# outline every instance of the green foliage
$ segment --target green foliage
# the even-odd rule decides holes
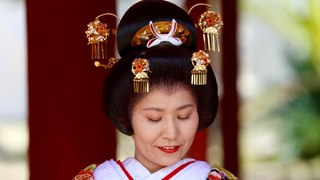
[[[273,116],[281,117],[281,132],[284,143],[288,148],[286,148],[285,154],[295,158],[306,159],[310,159],[320,155],[320,12],[320,0],[309,0],[303,1],[305,9],[300,11],[299,8],[292,8],[290,1],[286,0],[281,1],[275,0],[264,1],[242,0],[241,5],[244,12],[261,18],[275,28],[284,38],[288,45],[287,60],[296,74],[296,78],[294,82],[291,86],[294,96],[271,111]],[[269,4],[263,4],[267,2]]]

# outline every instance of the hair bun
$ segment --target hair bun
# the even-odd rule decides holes
[[[136,32],[142,28],[149,24],[150,21],[157,22],[163,21],[167,21],[171,22],[173,19],[175,20],[189,30],[191,38],[191,42],[179,45],[194,52],[197,48],[197,30],[192,19],[187,12],[182,9],[176,5],[172,3],[166,1],[156,0],[144,0],[135,4],[129,8],[123,16],[119,24],[118,29],[117,40],[118,50],[121,57],[128,55],[131,51],[139,51],[147,48],[146,46],[140,47],[142,46],[132,47],[131,44],[132,40]]]

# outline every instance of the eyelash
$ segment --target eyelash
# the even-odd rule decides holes
[[[148,120],[153,122],[157,122],[161,120],[161,118],[157,119],[147,118]],[[187,117],[177,117],[177,119],[182,120],[186,120],[190,118],[190,116],[185,116]]]
[[[190,116],[185,116],[187,117],[176,117],[180,120],[185,120],[189,119]]]
[[[148,120],[153,122],[157,122],[161,120],[161,118],[157,119],[146,118],[148,119]]]

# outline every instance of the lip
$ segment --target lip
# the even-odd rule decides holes
[[[167,153],[171,153],[169,154],[177,152],[179,150],[180,146],[158,146],[159,150],[162,150],[160,151]]]

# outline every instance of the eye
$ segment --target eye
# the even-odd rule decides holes
[[[188,116],[178,116],[177,118],[180,120],[186,120],[190,118],[189,114]]]
[[[161,118],[153,118],[147,117],[148,120],[153,122],[157,122],[161,120]]]

